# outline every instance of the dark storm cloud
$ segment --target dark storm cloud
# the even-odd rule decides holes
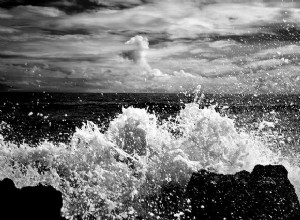
[[[125,37],[128,39],[129,39],[133,36],[139,35],[146,36],[147,36],[148,40],[150,45],[155,47],[157,45],[161,45],[170,42],[174,42],[175,40],[176,39],[172,39],[170,35],[166,32],[149,32],[141,30],[141,31],[122,30],[121,31],[117,30],[109,30],[106,32],[113,36],[120,36],[120,35]],[[185,39],[188,41],[195,40],[193,39],[187,38],[189,39]],[[176,40],[178,40],[177,38]],[[182,40],[184,40],[183,38]]]
[[[6,77],[2,76],[1,75],[1,71],[0,74],[0,92],[6,92],[12,90],[10,89],[15,89],[15,87],[9,84],[9,83]]]
[[[5,53],[5,52],[0,53],[0,59],[1,57],[0,63],[10,63],[15,60],[19,60],[24,63],[30,63],[36,61],[42,62],[46,64],[48,62],[52,63],[59,62],[66,62],[64,63],[73,62],[88,62],[92,63],[105,62],[107,61],[107,57],[105,57],[102,55],[97,56],[97,54],[81,54],[76,51],[77,50],[71,51],[67,51],[63,54],[54,53],[52,54],[48,52],[47,54],[47,51],[48,47],[45,47],[45,53],[44,51],[38,52],[38,53],[33,50],[26,51],[19,54],[15,51],[9,53]],[[27,48],[23,49],[24,50]],[[64,48],[67,49],[69,48]]]
[[[100,9],[116,9],[120,10],[129,8],[137,6],[143,3],[143,1],[136,0],[136,1],[132,0],[124,1],[108,0],[110,1],[104,0],[57,0],[59,1],[51,0],[0,0],[0,7],[9,9],[15,7],[22,5],[20,6],[25,6],[29,5],[36,6],[50,7],[54,7],[66,12],[67,13],[79,13],[87,10]]]
[[[298,23],[288,23],[282,22],[284,23],[276,23],[261,27],[262,31],[267,31],[273,33],[273,40],[278,41],[284,41],[295,42],[299,42],[300,38],[300,27]]]
[[[79,29],[81,28],[75,29],[64,30],[54,29],[44,28],[40,28],[41,32],[46,33],[44,34],[55,35],[89,35],[91,34],[89,30],[85,29]]]
[[[66,57],[44,57],[32,56],[13,54],[1,54],[0,52],[0,58],[5,59],[17,59],[22,58],[24,61],[25,62],[31,59],[38,60],[54,62],[71,62],[69,61],[78,62],[76,61],[83,62],[85,61],[90,62],[96,62],[102,59],[100,58],[102,57],[88,56],[84,56],[78,57],[74,56]],[[3,63],[6,60],[2,60]]]
[[[72,0],[63,1],[43,0],[1,0],[0,3],[0,7],[9,9],[12,8],[19,6],[25,6],[29,5],[34,6],[42,6],[44,7],[53,6],[60,9],[70,13],[83,11],[89,9],[93,9],[98,5],[94,3],[89,1],[82,0],[70,1]]]
[[[24,59],[28,58],[28,57],[24,55],[12,54],[1,54],[0,52],[0,57],[1,59],[5,59],[9,58],[7,59],[22,58],[26,58]]]
[[[300,38],[300,26],[299,28],[297,24],[273,23],[275,24],[263,25],[255,27],[259,30],[259,33],[254,33],[238,35],[211,35],[210,38],[212,41],[223,40],[233,40],[240,43],[246,44],[263,43],[270,42],[275,44],[282,41],[287,42],[299,42]],[[201,36],[200,39],[202,38]]]
[[[39,63],[32,62],[28,63],[23,63],[19,62],[21,63],[13,63],[9,65],[20,69],[24,76],[28,71],[31,76],[36,75],[42,76],[42,74],[45,76],[44,72],[51,72],[53,73],[58,72],[59,74],[59,76],[63,77],[64,75],[69,76],[73,73],[72,72],[70,69],[62,67],[63,66],[56,65],[48,62],[48,64],[42,63],[41,62]]]
[[[6,92],[10,90],[11,88],[12,90],[12,86],[7,85],[2,83],[0,83],[0,92]]]

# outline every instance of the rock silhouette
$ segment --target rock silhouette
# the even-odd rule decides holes
[[[174,181],[164,183],[159,194],[153,195],[147,199],[148,209],[155,207],[156,212],[154,216],[136,216],[136,219],[153,219],[158,216],[162,219],[177,219],[216,220],[220,219],[233,220],[237,219],[248,220],[300,220],[300,205],[294,188],[288,179],[288,173],[284,166],[278,165],[256,165],[251,173],[244,171],[239,172],[233,175],[224,175],[202,170],[196,173],[193,173],[186,187]],[[62,207],[62,193],[49,186],[40,185],[33,187],[25,187],[21,189],[16,188],[13,181],[9,179],[0,180],[0,220],[11,220],[27,219],[36,220],[63,220],[60,214],[60,210]]]
[[[62,198],[62,194],[51,186],[46,186],[39,184],[38,186],[30,187],[24,187],[20,189],[16,188],[14,182],[7,178],[0,181],[0,219],[7,220],[18,220],[23,219],[38,220],[62,220],[66,218],[61,217],[60,211],[63,205]]]
[[[266,165],[268,166],[257,165],[251,173],[244,171],[239,172],[233,175],[226,175],[213,173],[203,170],[193,174],[188,184],[186,191],[186,200],[190,207],[190,211],[186,213],[185,219],[215,219],[244,219],[266,220],[270,219],[283,220],[293,220],[300,219],[300,207],[298,199],[293,186],[288,179],[288,173],[284,166],[278,165]]]

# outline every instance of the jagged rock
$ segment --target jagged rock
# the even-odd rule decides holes
[[[40,219],[47,220],[63,220],[64,218],[59,214],[63,204],[62,201],[62,194],[51,186],[40,185],[32,187],[24,187],[21,189],[16,188],[13,181],[6,178],[0,182],[0,219],[6,220],[17,220],[21,219],[40,220]]]
[[[193,173],[186,190],[186,196],[187,200],[190,204],[191,208],[190,212],[186,212],[186,219],[241,219],[266,220],[270,219],[283,220],[293,220],[300,219],[300,207],[298,199],[293,186],[288,179],[288,173],[284,166],[278,165],[266,165],[268,166],[257,165],[251,173],[244,171],[239,172],[234,175],[224,175],[209,172],[205,170],[201,170],[197,173]]]
[[[250,201],[251,205],[251,209],[249,213],[255,219],[271,219],[270,216],[274,216],[272,219],[296,219],[300,220],[300,210],[299,201],[296,194],[293,186],[288,179],[288,173],[286,169],[282,166],[273,166],[269,165],[267,166],[257,165],[252,172],[250,176],[249,187],[252,193]]]

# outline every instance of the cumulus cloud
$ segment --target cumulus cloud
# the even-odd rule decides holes
[[[146,70],[150,70],[151,69],[146,59],[146,52],[149,48],[149,44],[148,39],[138,35],[128,40],[125,44],[131,45],[134,47],[133,50],[123,53],[124,57],[134,61],[134,62],[139,64],[145,68]]]
[[[132,50],[124,52],[123,53],[123,57],[127,58],[137,64],[142,68],[142,73],[147,75],[149,77],[155,77],[162,76],[166,75],[164,74],[158,69],[152,69],[148,62],[146,58],[147,51],[149,48],[149,43],[147,38],[139,35],[136,36],[131,38],[129,41],[125,42],[125,44],[130,45],[132,46]]]

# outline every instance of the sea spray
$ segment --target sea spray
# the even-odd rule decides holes
[[[24,145],[18,147],[10,143],[1,146],[1,179],[7,177],[13,179],[18,187],[26,185],[35,185],[39,182],[52,185],[63,193],[64,200],[63,215],[73,220],[77,215],[87,220],[90,216],[101,216],[107,218],[113,215],[117,217],[130,210],[130,195],[135,193],[138,186],[142,179],[141,174],[138,178],[133,175],[133,171],[125,164],[117,161],[114,157],[115,152],[112,145],[101,138],[103,134],[99,133],[98,128],[92,123],[88,122],[80,129],[78,129],[69,145],[61,144],[60,146],[56,146],[51,143],[45,142],[34,148]],[[42,165],[45,169],[40,169]]]
[[[233,173],[244,169],[251,171],[255,164],[276,164],[280,163],[286,166],[289,172],[289,177],[296,189],[299,197],[299,170],[298,161],[292,161],[271,149],[264,141],[262,137],[237,130],[234,120],[220,114],[213,108],[199,108],[199,103],[195,102],[186,104],[175,118],[160,123],[155,114],[150,114],[144,109],[130,107],[125,109],[110,122],[108,130],[102,133],[97,125],[89,121],[83,124],[82,128],[77,128],[68,144],[55,144],[46,141],[33,148],[26,144],[16,145],[7,141],[6,143],[0,135],[0,179],[7,177],[15,181],[17,186],[35,185],[39,182],[52,185],[63,193],[64,203],[62,211],[63,215],[70,219],[76,219],[76,215],[84,219],[89,219],[93,216],[108,219],[133,219],[137,216],[158,216],[155,206],[144,204],[150,201],[153,195],[158,195],[163,184],[172,181],[184,186],[189,180],[191,173],[203,168],[222,173]]]

